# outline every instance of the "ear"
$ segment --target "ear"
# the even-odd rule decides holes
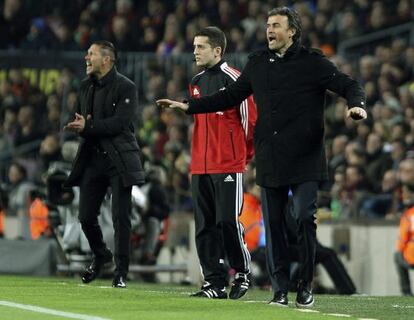
[[[108,64],[111,62],[111,57],[107,55],[108,56],[104,56],[104,61],[107,65]]]
[[[222,55],[222,51],[221,47],[216,47],[215,46],[214,51],[215,56],[220,56]]]
[[[296,33],[296,29],[292,28],[289,28],[288,31],[289,38],[293,38],[293,37]]]

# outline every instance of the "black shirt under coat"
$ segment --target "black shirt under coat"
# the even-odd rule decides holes
[[[310,181],[322,181],[328,178],[325,152],[324,147],[324,110],[326,90],[333,91],[346,99],[349,107],[365,107],[365,95],[363,89],[359,83],[337,69],[319,50],[306,48],[295,43],[289,48],[284,56],[280,58],[273,52],[269,50],[263,50],[251,54],[245,67],[237,81],[231,84],[224,90],[218,92],[213,95],[196,99],[189,99],[188,114],[211,112],[227,109],[239,104],[252,93],[258,109],[258,117],[254,133],[254,137],[256,160],[256,179],[259,186],[271,188]]]

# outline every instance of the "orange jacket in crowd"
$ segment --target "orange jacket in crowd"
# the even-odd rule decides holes
[[[29,210],[30,216],[30,227],[32,239],[34,240],[38,239],[41,235],[49,235],[50,232],[48,220],[48,209],[44,202],[40,198],[36,198],[32,203]]]
[[[4,223],[5,217],[5,210],[0,210],[0,236],[3,236],[4,235],[5,221]]]
[[[405,211],[401,217],[400,221],[399,234],[399,238],[397,242],[397,250],[402,253],[404,258],[410,265],[414,265],[414,206]]]
[[[245,230],[245,239],[247,247],[250,252],[257,248],[260,240],[261,230],[261,204],[259,199],[252,195],[248,193],[244,193],[244,200],[242,213],[240,217],[240,221],[243,225]]]

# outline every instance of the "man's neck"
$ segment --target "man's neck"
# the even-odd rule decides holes
[[[214,67],[215,66],[221,61],[221,57],[218,57],[220,58],[216,59],[210,63],[211,64],[205,66],[205,69],[209,69]]]
[[[281,58],[282,57],[285,55],[289,48],[293,45],[293,41],[291,39],[291,41],[284,46],[285,47],[280,48],[280,50],[276,51],[275,52],[276,55]]]
[[[104,69],[103,72],[100,73],[96,75],[97,80],[100,80],[110,72],[112,68],[112,66],[108,69]]]

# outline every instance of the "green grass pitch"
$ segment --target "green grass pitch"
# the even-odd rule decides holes
[[[86,320],[119,319],[159,320],[163,319],[180,320],[192,319],[201,320],[205,319],[220,320],[257,320],[272,319],[276,320],[321,319],[375,319],[382,320],[405,319],[410,320],[414,319],[414,297],[390,297],[317,295],[313,312],[302,312],[294,307],[294,294],[289,295],[289,308],[282,308],[268,305],[267,302],[272,296],[271,292],[252,289],[241,300],[214,300],[195,298],[189,298],[188,294],[197,288],[163,284],[143,284],[129,280],[127,289],[114,289],[110,287],[111,280],[98,280],[88,285],[82,285],[79,278],[67,278],[59,277],[45,278],[2,275],[0,279],[0,320],[55,319],[82,319]]]

